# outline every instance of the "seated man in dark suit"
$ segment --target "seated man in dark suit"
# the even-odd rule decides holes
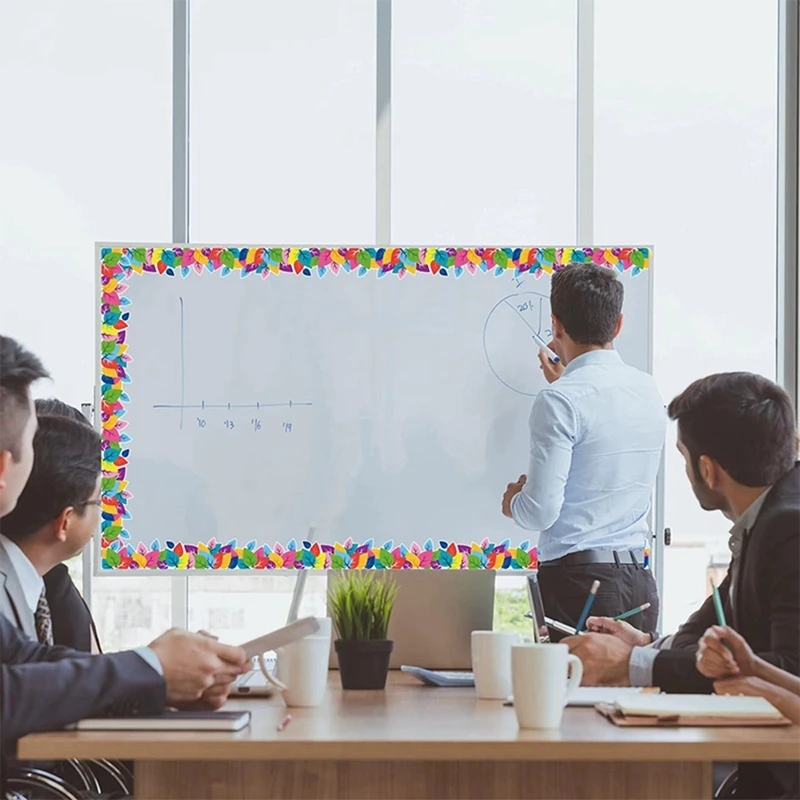
[[[64,648],[34,643],[0,614],[0,743],[9,743],[30,732],[58,728],[82,718],[107,714],[157,713],[166,706],[202,705],[214,709],[225,703],[232,680],[246,669],[247,658],[242,648],[226,646],[210,638],[177,630],[169,631],[144,648],[120,653],[95,656]],[[47,374],[38,359],[9,337],[0,336],[0,519],[14,509],[33,465],[33,440],[37,424],[29,385]]]
[[[63,417],[39,416],[33,443],[34,453],[33,469],[13,511],[4,518],[0,527],[0,581],[5,580],[5,592],[0,594],[0,611],[33,639],[45,644],[60,644],[91,652],[90,628],[91,619],[62,562],[80,553],[91,539],[99,524],[101,443],[98,433],[85,423]],[[54,604],[46,591],[45,578],[58,565],[66,575],[66,581],[50,580],[50,588],[60,588],[59,603]],[[78,610],[77,620],[70,617]],[[59,637],[55,636],[57,620]]]
[[[698,380],[670,403],[669,416],[678,423],[678,447],[686,462],[686,472],[698,501],[705,510],[719,510],[733,522],[729,543],[732,554],[729,572],[719,588],[726,619],[762,660],[798,676],[800,669],[800,465],[796,464],[798,443],[795,411],[786,392],[770,380],[748,373],[725,373]],[[698,642],[708,628],[718,623],[711,596],[673,635],[651,642],[651,636],[608,618],[591,618],[587,625],[593,632],[564,640],[584,664],[584,684],[655,685],[668,692],[712,693],[714,680],[696,669]],[[749,775],[751,765],[741,769],[740,797],[792,796],[797,771],[790,766],[771,765],[769,776],[760,768],[756,777]]]

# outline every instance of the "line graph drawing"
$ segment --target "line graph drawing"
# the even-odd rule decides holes
[[[547,384],[539,368],[538,353],[542,343],[536,339],[549,341],[552,336],[549,296],[535,292],[524,291],[508,295],[497,302],[487,315],[483,331],[483,344],[486,361],[493,375],[505,386],[516,393],[527,396],[535,396]]]
[[[185,332],[185,306],[184,299],[181,295],[179,299],[180,321],[180,403],[159,403],[153,404],[152,408],[158,410],[180,410],[179,427],[182,431],[184,427],[184,413],[188,410],[217,410],[221,409],[232,411],[247,409],[256,411],[283,408],[288,409],[313,407],[313,403],[308,401],[298,401],[291,399],[275,402],[263,402],[259,401],[247,403],[217,402],[207,402],[202,399],[198,402],[186,403]],[[254,419],[250,421],[254,431],[261,430],[261,420]],[[289,433],[292,429],[292,422],[283,422],[283,431]],[[225,428],[234,429],[234,421],[225,419]],[[207,427],[205,421],[197,418],[198,426],[202,428]]]

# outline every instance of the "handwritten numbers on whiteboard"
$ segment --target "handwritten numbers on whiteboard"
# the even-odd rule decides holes
[[[197,418],[197,424],[199,428],[205,428],[206,426],[206,421],[205,419]]]
[[[254,431],[257,432],[261,430],[262,426],[261,420],[256,418],[251,419],[251,424],[252,426]]]
[[[282,428],[283,426],[284,433],[288,433],[287,434],[292,432],[292,423],[290,422],[284,422]]]

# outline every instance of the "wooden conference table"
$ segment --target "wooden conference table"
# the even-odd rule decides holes
[[[279,698],[230,701],[229,707],[252,710],[252,726],[236,733],[190,732],[66,732],[30,735],[19,742],[19,756],[24,759],[106,758],[135,760],[136,797],[144,800],[217,798],[251,800],[266,798],[693,798],[712,797],[712,761],[796,760],[800,755],[800,728],[618,728],[591,709],[567,708],[559,731],[519,731],[513,709],[493,701],[477,701],[472,689],[426,688],[403,674],[392,674],[385,692],[342,692],[337,673],[332,672],[326,702],[318,709],[292,709],[293,721],[281,734],[275,730],[286,712]]]

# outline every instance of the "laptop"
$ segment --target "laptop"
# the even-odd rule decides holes
[[[388,636],[394,643],[390,664],[390,669],[400,669],[404,664],[434,670],[471,670],[471,634],[473,630],[493,630],[495,575],[494,570],[391,570],[377,575],[388,574],[395,579],[398,587],[398,595],[389,626]],[[339,669],[336,655],[332,645],[330,660],[330,668]],[[328,572],[328,585],[337,578],[335,572]]]
[[[271,697],[277,689],[266,678],[260,668],[257,658],[253,658],[250,671],[237,677],[231,688],[230,695],[234,697]],[[307,571],[299,571],[296,577],[292,600],[287,615],[286,625],[289,625],[297,620],[307,577]],[[276,655],[264,655],[265,668],[273,675],[276,665]]]

